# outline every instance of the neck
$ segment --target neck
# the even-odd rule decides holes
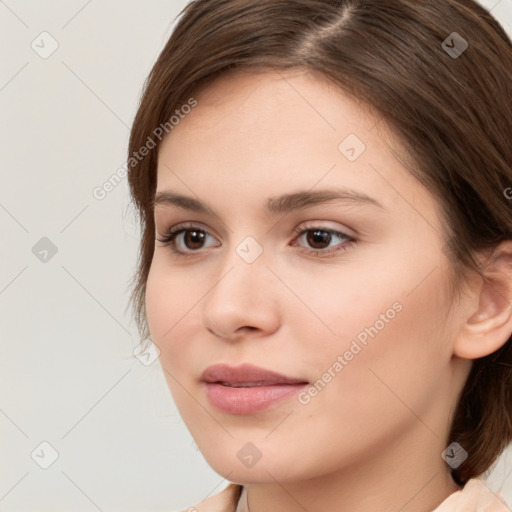
[[[449,496],[460,488],[453,480],[448,467],[439,455],[444,449],[443,443],[433,437],[432,432],[424,429],[423,436],[418,437],[418,432],[382,449],[377,457],[374,451],[366,460],[359,459],[356,464],[349,464],[343,469],[307,480],[293,481],[275,478],[270,483],[246,485],[247,501],[250,512],[268,512],[272,511],[289,512],[318,512],[328,510],[340,512],[396,512],[431,512]]]

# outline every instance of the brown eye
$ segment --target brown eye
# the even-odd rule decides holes
[[[293,241],[291,245],[300,247],[302,252],[316,256],[321,257],[333,256],[347,249],[356,243],[356,239],[342,232],[325,227],[315,227],[303,229],[299,226],[294,230],[299,236]]]
[[[332,240],[332,235],[330,232],[322,230],[310,230],[307,234],[306,239],[311,248],[318,249],[324,249],[329,246]]]
[[[206,233],[202,231],[188,230],[184,232],[183,242],[186,248],[192,250],[200,249],[203,245],[206,237]]]
[[[180,225],[182,226],[175,226],[169,229],[164,237],[158,238],[158,241],[169,247],[177,255],[191,255],[195,253],[203,252],[202,249],[206,249],[210,247],[219,247],[220,245],[216,239],[206,231],[197,227],[192,225],[191,227]]]

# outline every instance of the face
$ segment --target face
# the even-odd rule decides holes
[[[235,482],[296,481],[401,457],[409,447],[424,447],[427,458],[440,453],[457,390],[453,389],[450,301],[448,294],[449,264],[443,250],[443,225],[435,198],[414,179],[393,154],[401,148],[377,117],[318,75],[296,70],[283,73],[238,73],[222,77],[196,96],[198,104],[173,130],[159,148],[155,251],[147,283],[146,308],[152,340],[159,348],[162,368],[178,409],[202,453],[215,470]]]

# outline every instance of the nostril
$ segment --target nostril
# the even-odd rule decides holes
[[[239,329],[240,330],[247,330],[251,331],[258,330],[258,328],[253,326],[244,326]]]

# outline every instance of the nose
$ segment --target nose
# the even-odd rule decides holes
[[[202,302],[202,319],[204,327],[210,332],[219,337],[229,341],[234,341],[247,336],[258,337],[270,334],[278,330],[280,324],[279,293],[279,282],[267,267],[262,256],[253,263],[246,263],[235,253],[224,263],[216,281]]]

